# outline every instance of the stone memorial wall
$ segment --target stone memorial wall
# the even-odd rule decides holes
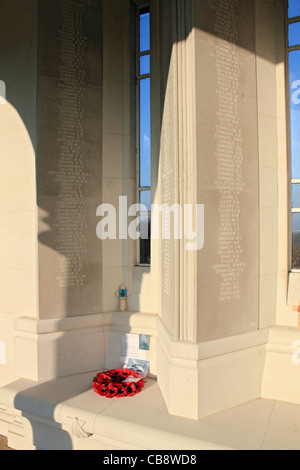
[[[196,46],[197,94],[198,196],[200,202],[205,204],[205,246],[198,256],[198,338],[202,341],[238,334],[258,328],[258,160],[256,90],[256,62],[254,36],[255,28],[254,1],[226,0],[210,0],[206,2],[196,2]]]
[[[40,294],[40,303],[41,315],[47,317],[61,317],[97,313],[101,311],[101,247],[96,235],[96,209],[101,202],[102,152],[102,19],[101,0],[61,0],[54,2],[50,0],[43,0],[39,5],[40,24],[39,51],[39,81],[38,176],[39,236]]]

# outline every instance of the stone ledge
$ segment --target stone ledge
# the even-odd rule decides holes
[[[158,385],[154,380],[148,379],[142,393],[133,398],[115,399],[108,400],[99,396],[92,390],[91,381],[96,372],[92,372],[41,383],[37,383],[22,379],[16,381],[0,389],[0,407],[9,415],[16,414],[18,421],[24,421],[24,443],[21,448],[36,449],[53,449],[53,442],[65,449],[100,449],[104,450],[121,449],[181,449],[215,448],[215,444],[196,439],[193,434],[196,422],[170,416],[168,413],[160,393]],[[16,444],[13,433],[8,425],[7,433],[9,442]],[[186,435],[181,433],[181,426],[192,425],[191,430],[185,429]],[[53,435],[61,435],[59,439]]]
[[[222,450],[226,449],[250,450],[274,448],[300,448],[296,433],[300,431],[300,406],[260,399],[204,419],[196,421],[169,415],[156,382],[149,379],[142,393],[133,398],[107,400],[95,394],[91,387],[92,372],[41,383],[37,383],[20,379],[0,389],[0,406],[1,410],[0,425],[1,433],[8,437],[8,445],[14,449],[73,450]],[[6,432],[2,427],[5,415],[11,417],[5,419],[7,425]],[[291,423],[285,423],[286,417],[292,417]]]

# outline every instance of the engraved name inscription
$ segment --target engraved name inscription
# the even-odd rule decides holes
[[[220,224],[218,239],[218,252],[219,262],[214,267],[215,272],[219,275],[221,280],[219,296],[220,301],[232,301],[240,298],[240,290],[239,281],[240,273],[246,268],[242,256],[240,222],[240,195],[244,188],[242,169],[243,160],[242,141],[242,133],[240,125],[239,100],[240,72],[238,44],[239,37],[237,8],[239,0],[219,0],[216,6],[216,12],[215,33],[217,37],[214,52],[215,66],[217,83],[218,107],[216,128],[215,132],[217,172],[215,185],[218,190],[220,198],[219,208]]]
[[[163,156],[162,191],[163,201],[171,206],[174,202],[172,199],[173,189],[174,185],[172,179],[173,171],[171,161],[172,150],[171,145],[171,140],[172,132],[170,123],[171,123],[171,111],[170,91],[167,89],[165,100],[165,110],[163,128]],[[163,286],[163,291],[165,295],[171,297],[172,289],[172,257],[171,244],[170,240],[164,240],[162,249],[163,251],[163,271],[164,275],[162,280]]]
[[[83,191],[83,186],[87,181],[87,174],[84,170],[83,149],[84,133],[83,129],[84,109],[83,82],[85,74],[83,65],[86,46],[83,24],[83,18],[86,2],[82,0],[71,1],[61,0],[62,19],[61,28],[58,34],[60,44],[59,59],[59,80],[57,86],[57,90],[59,101],[59,116],[57,137],[59,144],[59,156],[57,168],[53,177],[59,188],[57,201],[55,228],[57,235],[55,241],[55,249],[59,253],[60,275],[56,278],[60,287],[67,287],[80,286],[84,284],[83,263],[84,257],[87,250],[85,236],[85,230],[87,226],[86,217],[86,206]]]

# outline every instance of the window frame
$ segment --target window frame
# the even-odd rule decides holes
[[[140,81],[149,78],[150,80],[150,94],[151,92],[151,55],[152,51],[151,44],[151,11],[149,2],[146,2],[136,7],[136,49],[135,53],[136,61],[135,59],[136,69],[136,179],[137,183],[136,186],[137,204],[140,204],[142,192],[150,191],[150,200],[151,202],[152,191],[151,178],[152,180],[151,169],[150,172],[150,186],[140,186],[140,160],[141,162],[140,154],[141,152],[140,145]],[[149,11],[150,17],[150,50],[140,52],[140,15]],[[151,267],[151,235],[150,237],[150,263],[141,263],[141,237],[137,241],[137,249],[136,253],[137,261],[137,266],[142,267]],[[146,74],[140,74],[140,58],[148,55],[150,58],[150,72]],[[150,216],[150,223],[151,221],[151,211],[147,212],[139,212],[138,216]],[[150,126],[151,124],[151,96],[150,98]],[[152,159],[152,144],[150,150],[150,162]],[[150,135],[150,141],[151,139],[151,133]]]
[[[293,268],[292,264],[293,252],[293,214],[300,213],[300,207],[293,207],[292,192],[293,185],[300,185],[300,178],[292,178],[292,140],[291,117],[291,99],[290,76],[290,52],[296,51],[300,51],[300,45],[292,46],[289,45],[289,25],[296,23],[300,23],[300,16],[289,18],[288,14],[289,2],[290,1],[286,0],[285,15],[286,19],[285,23],[286,27],[285,39],[286,61],[286,81],[287,85],[286,89],[287,95],[287,129],[288,133],[287,137],[288,159],[288,180],[289,220],[289,242],[288,247],[289,255],[288,259],[289,263],[289,273],[300,273],[300,268]]]

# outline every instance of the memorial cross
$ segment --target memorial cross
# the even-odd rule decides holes
[[[126,310],[126,300],[131,294],[132,293],[128,291],[125,286],[121,286],[119,290],[115,292],[117,293],[116,294],[120,299],[120,307],[122,312],[125,312]]]

